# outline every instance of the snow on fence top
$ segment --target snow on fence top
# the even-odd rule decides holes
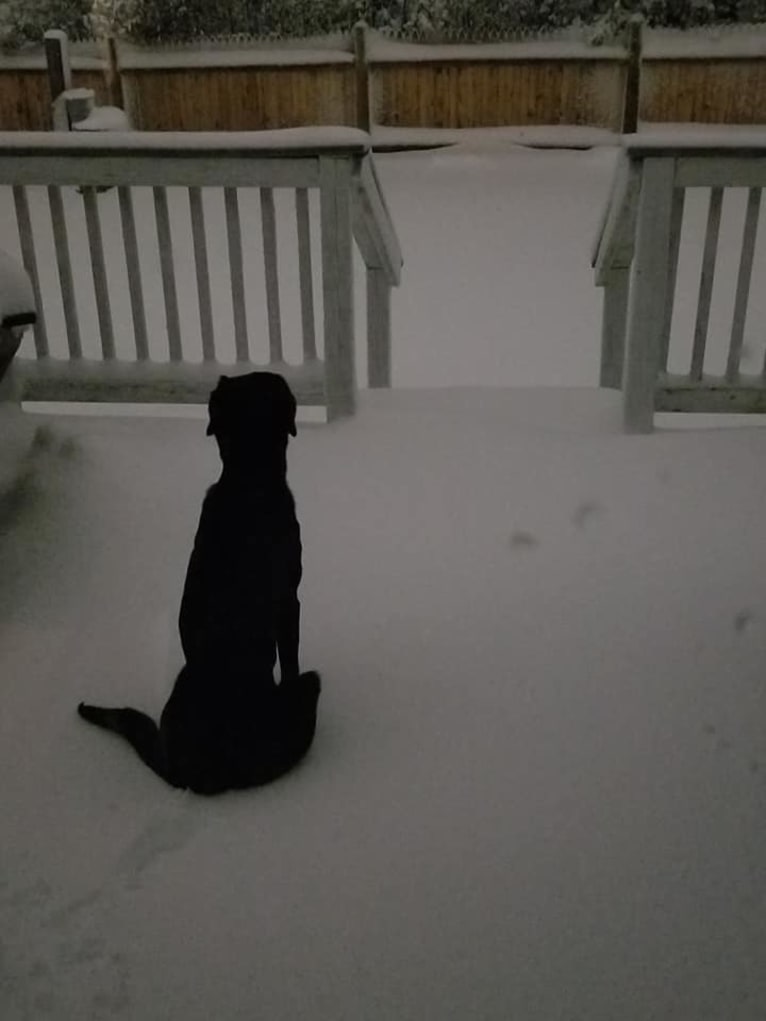
[[[759,128],[748,130],[731,131],[726,129],[713,129],[697,130],[679,126],[679,132],[671,135],[664,131],[649,131],[623,137],[623,146],[630,156],[640,158],[646,156],[683,156],[702,155],[711,156],[719,154],[729,156],[737,155],[766,156],[766,130]]]
[[[116,149],[134,154],[150,155],[159,151],[169,151],[181,157],[204,150],[212,155],[216,153],[232,156],[254,153],[263,158],[286,156],[316,155],[317,152],[363,154],[371,148],[370,135],[354,128],[338,127],[314,127],[242,132],[120,132],[99,133],[23,132],[0,132],[0,156],[24,156],[51,150],[58,155],[80,154],[84,152],[92,156],[113,154]]]

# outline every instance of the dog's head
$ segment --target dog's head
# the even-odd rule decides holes
[[[269,372],[253,372],[235,377],[221,376],[217,385],[210,395],[208,406],[209,422],[206,433],[216,437],[222,452],[233,447],[253,448],[265,444],[286,445],[288,435],[296,436],[296,400],[289,386],[281,375]]]

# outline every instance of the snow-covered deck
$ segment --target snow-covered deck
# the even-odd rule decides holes
[[[119,743],[80,724],[74,710],[79,699],[126,701],[158,712],[180,660],[174,620],[200,501],[217,468],[203,420],[40,417],[2,424],[0,522],[0,810],[4,822],[1,884],[3,1021],[124,1017],[151,1021],[270,1018],[274,1021],[439,1021],[715,1019],[759,1021],[766,1015],[765,857],[766,549],[763,540],[765,430],[760,419],[674,422],[659,414],[654,436],[623,436],[618,394],[597,390],[600,296],[592,281],[588,247],[610,184],[614,152],[540,152],[521,149],[494,135],[451,150],[380,158],[380,172],[407,257],[407,282],[393,303],[394,391],[361,393],[356,418],[319,428],[303,425],[289,451],[289,471],[304,528],[303,660],[325,679],[316,744],[303,768],[271,788],[207,801],[167,789]],[[676,326],[682,347],[693,326],[706,205],[692,201],[682,243]],[[714,298],[710,325],[728,322],[745,204],[724,208],[720,248],[731,255]],[[763,362],[762,303],[747,326],[746,349],[751,365]],[[24,457],[38,422],[50,427]],[[711,345],[712,361],[725,359],[726,345]]]
[[[325,678],[316,744],[303,768],[270,789],[206,800],[167,789],[120,743],[81,725],[73,711],[79,698],[132,703],[159,711],[179,661],[173,622],[201,496],[216,467],[202,421],[56,418],[36,454],[41,491],[25,481],[26,511],[0,543],[3,821],[3,1018],[252,1018],[286,1021],[587,1018],[591,1021],[703,1018],[755,1021],[766,1012],[764,655],[766,651],[766,551],[762,539],[766,429],[661,431],[651,437],[623,437],[616,394],[587,390],[460,390],[365,393],[354,421],[300,430],[288,457],[304,535],[303,660]]]

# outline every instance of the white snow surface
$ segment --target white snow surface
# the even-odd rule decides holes
[[[167,789],[120,742],[81,723],[74,713],[80,699],[160,710],[181,660],[174,621],[204,488],[216,477],[216,454],[200,419],[25,415],[6,425],[17,454],[0,494],[0,811],[4,819],[0,884],[2,1021],[97,1018],[421,1021],[425,1018],[540,1021],[759,1020],[766,1016],[766,738],[766,549],[762,537],[766,433],[761,420],[658,417],[657,434],[630,438],[620,432],[619,395],[595,390],[601,295],[594,289],[587,245],[608,190],[615,150],[539,152],[493,138],[447,150],[379,157],[379,170],[405,255],[405,286],[394,298],[394,391],[361,393],[356,417],[327,426],[302,425],[287,455],[304,541],[302,664],[321,671],[324,683],[316,742],[304,766],[271,788],[205,799]],[[690,202],[678,282],[697,288],[706,206]],[[736,278],[741,209],[724,207],[720,245],[733,264],[717,278],[724,292]],[[758,307],[746,343],[755,365],[762,355]],[[678,324],[694,314],[681,300]]]

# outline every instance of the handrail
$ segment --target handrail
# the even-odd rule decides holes
[[[26,389],[40,399],[199,400],[217,364],[211,298],[211,272],[202,189],[221,188],[225,201],[225,224],[238,365],[244,370],[260,366],[250,360],[245,300],[249,289],[242,246],[250,240],[244,232],[239,189],[259,189],[269,340],[269,364],[289,376],[303,402],[326,401],[329,417],[353,412],[355,384],[351,242],[355,239],[367,267],[368,371],[370,386],[390,386],[390,288],[400,283],[402,260],[398,239],[374,166],[369,135],[356,129],[339,127],[232,133],[111,132],[107,133],[0,133],[0,184],[13,187],[24,265],[39,289],[38,258],[30,213],[29,186],[47,187],[70,359],[50,359],[44,314],[36,326],[37,366],[25,366]],[[298,369],[283,362],[279,266],[273,190],[294,189],[304,361]],[[173,235],[167,188],[187,188],[203,351],[203,366],[188,365],[180,322]],[[146,323],[144,254],[137,238],[133,188],[151,188],[168,342],[168,360],[148,366],[150,339]],[[110,248],[116,242],[102,226],[103,208],[97,194],[116,187],[111,216],[118,216],[130,295],[135,361],[119,362],[116,354],[109,274]],[[103,359],[84,359],[78,311],[78,275],[71,248],[73,216],[83,217],[87,232]],[[320,363],[315,348],[310,193],[312,189],[319,193],[325,352]],[[65,188],[77,187],[83,201],[79,214]]]
[[[655,410],[713,412],[717,411],[766,412],[766,364],[759,375],[743,373],[741,362],[762,191],[766,186],[766,140],[760,132],[686,132],[680,139],[652,133],[626,136],[606,208],[591,253],[596,283],[605,289],[602,329],[601,385],[623,389],[625,429],[631,432],[651,432]],[[708,188],[710,193],[690,369],[687,375],[672,375],[667,372],[685,195],[688,188]],[[717,377],[704,372],[723,197],[726,188],[749,189],[725,374]]]

